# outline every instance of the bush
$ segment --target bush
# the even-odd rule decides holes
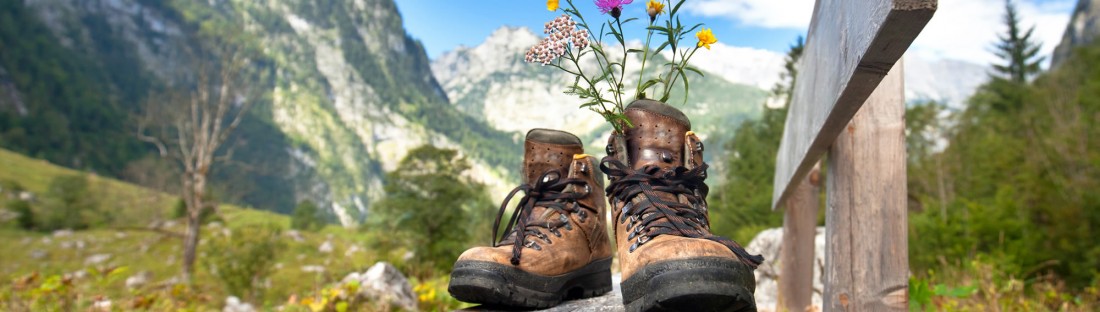
[[[210,239],[203,261],[210,274],[220,280],[229,294],[243,298],[248,301],[255,301],[263,294],[255,287],[272,273],[277,254],[287,246],[281,239],[281,228],[271,225],[257,225],[234,229],[227,235],[216,234]]]
[[[319,214],[319,208],[312,202],[307,200],[301,202],[296,206],[292,216],[291,224],[291,228],[298,230],[315,231],[323,228],[325,224]]]
[[[91,191],[91,184],[87,176],[83,174],[78,175],[60,176],[55,178],[50,182],[44,201],[41,223],[37,228],[47,231],[63,229],[83,230],[95,223],[101,223],[109,221],[109,215],[99,211],[99,203],[97,195]]]
[[[35,218],[33,210],[32,210],[29,202],[18,199],[8,201],[6,207],[11,211],[18,215],[15,219],[15,223],[20,229],[27,230],[31,230],[35,228]]]
[[[473,220],[479,210],[492,206],[482,185],[465,179],[460,174],[469,168],[469,163],[454,150],[440,149],[426,144],[409,152],[396,170],[387,174],[385,189],[386,197],[373,206],[368,227],[382,233],[376,238],[375,247],[381,250],[392,250],[403,248],[413,252],[412,264],[418,267],[437,269],[441,271],[449,270],[459,255],[471,242],[472,225],[484,220]]]
[[[213,201],[212,203],[209,198],[204,202],[208,204],[207,207],[200,212],[200,222],[203,224],[207,224],[214,221],[222,221],[215,213]],[[170,218],[174,219],[183,219],[187,217],[187,207],[184,200],[180,199],[173,208]]]

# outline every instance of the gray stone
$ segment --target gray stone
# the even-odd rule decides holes
[[[772,228],[761,232],[746,246],[746,250],[754,254],[762,254],[765,258],[765,262],[754,271],[757,284],[755,294],[754,294],[759,311],[775,311],[778,295],[777,282],[780,277],[779,251],[782,244],[782,228]],[[821,273],[824,266],[824,246],[825,242],[824,233],[824,227],[817,227],[814,241],[815,251],[813,285],[814,292],[811,300],[814,308],[819,309],[822,304],[821,294],[823,290]]]
[[[344,283],[357,280],[360,284],[358,295],[372,302],[383,302],[387,305],[393,307],[398,307],[405,310],[413,311],[417,310],[417,297],[413,291],[408,279],[394,266],[386,262],[378,262],[365,272],[361,273],[354,272],[350,274],[343,279]]]
[[[334,248],[333,244],[329,241],[326,240],[323,244],[319,246],[318,251],[322,253],[329,253],[333,252]]]
[[[127,288],[133,290],[141,287],[147,284],[151,277],[151,273],[144,271],[129,277],[125,280],[125,284]]]
[[[226,298],[225,308],[223,308],[223,312],[254,312],[255,308],[250,304],[242,301],[238,298],[234,296],[230,296]]]
[[[109,254],[97,254],[90,256],[85,259],[85,264],[88,265],[95,265],[103,263],[110,259],[112,256]]]
[[[613,289],[609,292],[603,295],[591,298],[565,301],[556,306],[546,309],[536,311],[553,312],[569,312],[573,311],[588,312],[612,312],[625,311],[622,301],[621,288],[620,290],[621,275],[617,273],[612,276],[612,281]],[[501,310],[496,310],[482,306],[476,306],[462,311],[503,311]]]

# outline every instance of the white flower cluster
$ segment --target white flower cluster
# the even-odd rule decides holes
[[[568,15],[562,15],[545,24],[544,31],[548,36],[527,51],[525,57],[525,61],[531,63],[541,63],[545,65],[549,64],[561,56],[565,54],[571,43],[577,52],[584,49],[589,45],[588,36],[588,31],[584,29],[576,29],[576,22],[571,19]]]

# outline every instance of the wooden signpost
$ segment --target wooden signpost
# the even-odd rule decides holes
[[[777,160],[773,207],[780,207],[795,194],[816,163],[829,152],[826,221],[826,257],[823,301],[825,310],[871,311],[908,309],[908,274],[903,79],[899,60],[935,12],[938,0],[817,0]],[[802,267],[811,261],[795,261],[798,266],[781,264],[780,279],[809,280],[813,272]],[[785,229],[784,241],[804,242],[806,233],[815,232],[810,229]],[[804,291],[782,293],[783,302],[802,304],[809,301]],[[780,259],[801,257],[807,253],[799,247],[781,249]],[[816,200],[812,207],[787,205],[787,209],[817,210]],[[806,222],[788,222],[784,226],[806,226]],[[797,307],[785,306],[778,308],[801,312]]]

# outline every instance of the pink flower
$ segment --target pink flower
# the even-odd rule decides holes
[[[622,10],[622,6],[632,3],[633,0],[595,0],[596,5],[602,13],[606,14],[610,12],[613,17],[618,18]]]

